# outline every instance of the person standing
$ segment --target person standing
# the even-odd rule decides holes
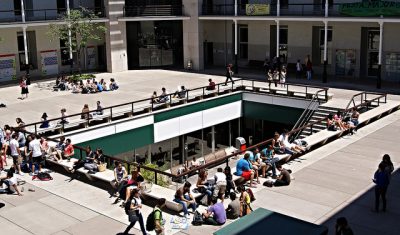
[[[382,197],[382,202],[383,206],[382,211],[385,212],[386,210],[386,194],[387,188],[389,184],[389,176],[386,170],[385,171],[386,166],[387,165],[383,163],[379,163],[378,170],[375,172],[373,181],[376,185],[375,188],[375,212],[379,212],[380,197],[381,199]]]
[[[29,156],[31,157],[32,165],[32,173],[31,171],[30,175],[35,175],[35,165],[37,164],[39,168],[39,173],[42,169],[42,156],[41,145],[39,139],[38,139],[35,134],[31,135],[32,141],[29,142]]]
[[[312,79],[312,63],[310,57],[310,55],[307,55],[306,66],[307,75],[307,79],[310,80]]]
[[[154,211],[154,217],[155,231],[157,235],[163,235],[164,233],[164,226],[165,222],[162,217],[162,208],[165,206],[166,200],[165,198],[160,198],[162,199],[158,199],[157,205],[155,206]]]
[[[22,159],[19,147],[19,144],[17,140],[18,136],[17,133],[14,133],[10,142],[9,146],[11,154],[13,160],[13,164],[14,168],[18,170],[18,174],[22,176],[25,174],[22,172],[20,164],[22,163]]]
[[[299,79],[300,79],[302,75],[302,71],[303,69],[302,64],[301,64],[299,59],[298,58],[296,65],[296,78]]]
[[[228,64],[226,68],[226,77],[225,86],[226,86],[229,79],[232,83],[233,85],[234,83],[234,82],[232,78],[233,73],[232,68],[232,64]]]
[[[25,99],[26,98],[28,98],[29,91],[28,89],[27,80],[25,76],[24,75],[21,79],[20,83],[21,91],[21,100]],[[25,97],[24,96],[25,94]]]
[[[128,234],[128,233],[132,227],[133,228],[137,221],[138,222],[139,222],[141,230],[143,234],[143,235],[147,235],[146,230],[144,223],[143,216],[141,210],[142,206],[142,202],[140,198],[139,191],[138,189],[134,189],[132,195],[129,200],[126,206],[126,212],[129,218],[130,223],[126,229],[123,234]]]

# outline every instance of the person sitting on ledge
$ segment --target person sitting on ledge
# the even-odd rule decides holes
[[[159,99],[157,95],[157,93],[158,92],[154,91],[151,97],[151,103],[155,103],[155,104],[159,103]]]
[[[206,90],[215,90],[216,85],[215,82],[213,82],[211,78],[207,81],[209,81],[209,84],[206,88]]]
[[[249,153],[246,153],[243,158],[238,161],[236,165],[236,170],[235,175],[243,177],[245,181],[250,181],[250,187],[254,187],[253,188],[257,187],[256,184],[253,184],[254,175],[255,175],[253,170],[249,161],[250,155]]]
[[[110,90],[113,91],[114,90],[118,90],[119,88],[119,87],[116,82],[114,78],[112,78],[110,79],[110,83],[109,87],[110,85]]]
[[[182,205],[183,211],[186,218],[190,218],[189,217],[188,207],[192,208],[193,212],[196,210],[197,206],[195,200],[191,194],[190,191],[191,183],[187,181],[188,182],[185,182],[184,186],[178,189],[176,192],[174,201]]]
[[[92,114],[88,113],[90,112],[88,105],[89,104],[84,104],[84,106],[81,113],[81,119],[83,119],[87,120],[91,118],[92,118]]]
[[[186,91],[185,86],[181,86],[177,91],[176,90],[173,96],[174,99],[176,96],[180,99],[184,99],[186,96],[187,89]]]
[[[290,172],[287,170],[283,168],[281,164],[277,164],[276,167],[280,173],[280,174],[277,178],[273,185],[274,186],[276,187],[281,186],[288,186],[290,184],[291,180]]]
[[[159,97],[159,102],[161,103],[165,103],[169,101],[169,96],[167,95],[166,88],[164,87],[162,87],[162,92],[160,96]]]
[[[211,203],[212,205],[203,213],[204,223],[210,225],[222,225],[225,223],[227,218],[226,211],[225,211],[223,203],[217,201],[219,200],[215,197],[212,197],[211,199]]]
[[[48,128],[49,126],[49,121],[46,119],[48,118],[47,113],[43,113],[41,118],[42,120],[42,124],[38,127],[41,128]]]

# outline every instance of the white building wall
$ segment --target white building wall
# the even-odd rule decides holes
[[[213,49],[214,55],[213,57],[215,65],[224,65],[233,61],[232,40],[232,29],[233,21],[203,21],[203,27],[204,41],[213,42]]]
[[[249,42],[248,49],[248,56],[249,60],[254,60],[263,61],[267,58],[269,57],[270,49],[270,22],[264,21],[266,22],[246,22],[248,25]]]

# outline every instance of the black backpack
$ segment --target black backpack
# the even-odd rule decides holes
[[[124,206],[125,212],[128,216],[131,210],[131,207],[132,199],[129,199],[125,204],[125,208]],[[133,200],[135,200],[135,205],[137,204],[136,201],[136,200],[134,197]]]
[[[39,172],[38,174],[33,176],[32,179],[32,180],[39,179],[41,181],[49,181],[53,179],[50,175],[49,173],[45,172]]]
[[[201,213],[200,213],[196,210],[194,214],[193,221],[192,220],[192,225],[197,226],[201,226],[204,222],[203,218]]]
[[[149,231],[153,231],[155,228],[155,211],[159,211],[160,213],[160,217],[162,217],[162,211],[158,209],[156,209],[152,211],[148,216],[146,220],[146,230]]]

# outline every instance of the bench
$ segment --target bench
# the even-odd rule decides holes
[[[142,192],[142,195],[146,197],[150,197],[154,199],[166,198],[166,207],[171,210],[174,211],[179,212],[183,210],[182,205],[173,201],[174,200],[176,191],[172,189],[153,184],[150,191],[145,192],[147,191]]]

